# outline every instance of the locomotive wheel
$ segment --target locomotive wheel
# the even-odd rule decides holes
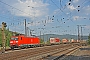
[[[15,47],[11,46],[11,50],[14,50],[14,48]]]

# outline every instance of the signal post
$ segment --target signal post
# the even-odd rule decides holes
[[[2,53],[5,53],[6,44],[5,46],[6,41],[5,30],[5,29],[7,26],[5,22],[2,22],[2,49],[1,47]]]

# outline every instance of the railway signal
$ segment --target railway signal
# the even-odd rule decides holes
[[[4,22],[2,22],[3,27],[7,27],[6,23]]]
[[[7,26],[5,22],[2,22],[2,50],[1,48],[3,54],[5,51],[6,45],[5,47],[6,38],[5,33],[5,29]]]

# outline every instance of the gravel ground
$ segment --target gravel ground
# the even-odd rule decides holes
[[[79,50],[69,56],[68,56],[64,58],[58,60],[90,60],[90,46],[82,46]]]

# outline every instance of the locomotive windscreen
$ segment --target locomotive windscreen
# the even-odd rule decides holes
[[[11,40],[18,40],[18,38],[11,38]]]

